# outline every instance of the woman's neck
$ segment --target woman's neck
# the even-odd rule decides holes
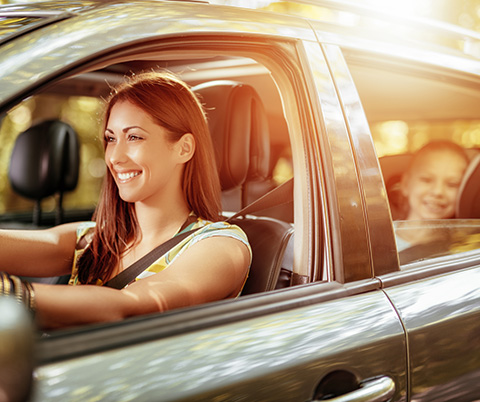
[[[135,207],[137,217],[141,233],[141,237],[140,241],[151,241],[156,242],[160,239],[164,239],[164,241],[176,234],[187,218],[190,212],[187,203],[183,200],[179,201],[172,201],[167,203],[161,207],[153,207],[145,204],[137,203]]]

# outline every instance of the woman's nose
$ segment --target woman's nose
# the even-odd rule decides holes
[[[107,156],[109,161],[112,165],[124,162],[128,159],[126,151],[126,148],[122,141],[121,141],[108,145],[106,156]]]

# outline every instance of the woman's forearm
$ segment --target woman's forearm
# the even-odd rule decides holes
[[[11,274],[24,276],[43,277],[63,275],[70,272],[75,248],[77,223],[62,225],[54,228],[43,230],[0,230],[0,270],[5,271]]]
[[[50,329],[121,320],[130,316],[152,312],[161,311],[162,307],[152,302],[148,296],[139,296],[125,289],[119,290],[106,287],[91,285],[81,285],[77,286],[34,284],[36,311],[36,321],[40,328]]]

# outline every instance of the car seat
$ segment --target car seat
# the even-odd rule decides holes
[[[48,120],[32,126],[17,137],[11,156],[8,175],[12,187],[18,194],[35,201],[33,220],[35,226],[41,225],[41,200],[51,195],[58,194],[57,205],[56,224],[62,223],[63,217],[62,199],[64,192],[73,190],[77,186],[79,171],[79,147],[77,135],[71,126],[59,120]]]
[[[464,219],[480,219],[480,153],[472,159],[465,173],[460,186],[458,200],[457,198],[456,213],[456,217]]]
[[[270,153],[268,127],[262,103],[256,91],[250,86],[234,81],[211,81],[192,88],[204,105],[216,153],[217,163],[222,189],[222,203],[225,211],[237,211],[247,204],[249,183],[267,180]],[[242,218],[235,219],[234,223],[241,227],[247,235],[253,252],[253,258],[248,279],[241,295],[257,293],[275,289],[280,276],[281,269],[290,267],[284,267],[284,258],[286,249],[293,234],[293,226],[287,222],[267,217],[254,217],[249,215]]]
[[[397,155],[390,155],[384,156],[379,159],[383,177],[385,184],[393,221],[394,220],[405,219],[406,215],[406,201],[401,191],[401,182],[403,174],[407,169],[412,157],[412,154],[399,154]]]
[[[198,94],[205,107],[215,152],[217,166],[220,176],[222,191],[222,205],[224,210],[235,211],[244,207],[248,202],[248,185],[252,182],[266,180],[269,172],[270,155],[268,125],[263,105],[256,91],[250,86],[234,81],[221,80],[203,83],[191,89]]]

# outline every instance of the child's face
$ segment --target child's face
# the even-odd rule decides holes
[[[428,219],[444,219],[453,217],[455,212],[455,205],[461,180],[467,166],[466,160],[453,151],[445,150],[438,150],[429,152],[419,157],[402,180],[402,192],[408,200],[409,206],[409,213],[407,219],[413,219],[417,220]]]

